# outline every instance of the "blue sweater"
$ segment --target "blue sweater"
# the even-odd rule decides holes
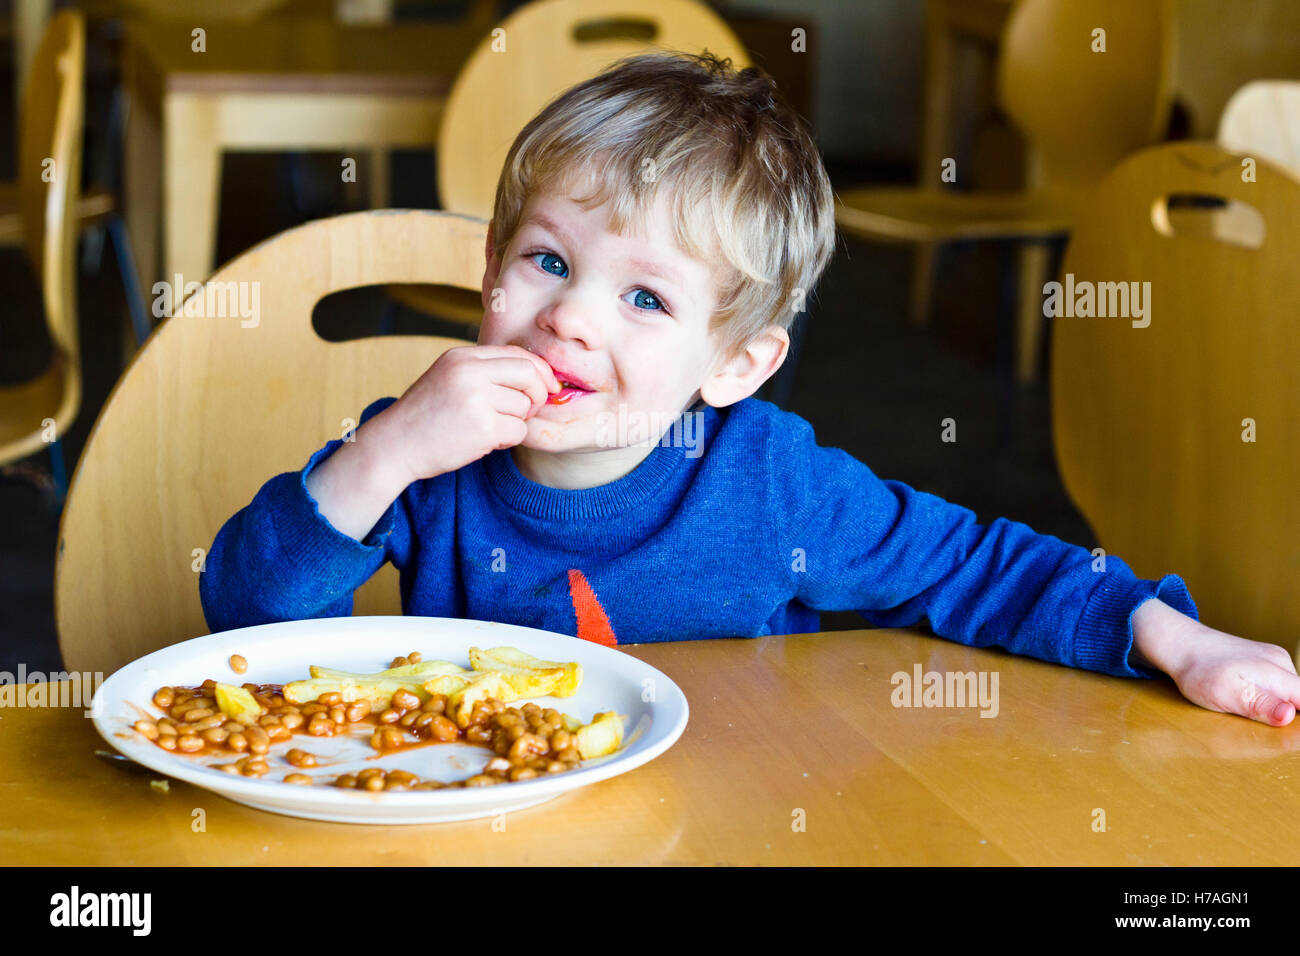
[[[1004,518],[979,526],[972,511],[876,474],[842,450],[818,446],[806,420],[752,397],[723,410],[703,407],[701,436],[683,430],[685,416],[630,474],[597,488],[564,491],[535,483],[521,475],[509,451],[496,451],[454,472],[410,484],[361,542],[340,532],[323,517],[305,487],[306,474],[342,444],[336,439],[312,455],[303,471],[276,475],[218,531],[199,579],[204,614],[212,631],[286,620],[348,616],[354,593],[387,559],[399,569],[404,614],[489,620],[529,626],[611,644],[816,632],[822,610],[855,610],[876,627],[911,627],[926,617],[935,634],[967,645],[1004,647],[1014,653],[1121,676],[1151,676],[1129,665],[1132,613],[1153,596],[1195,618],[1198,614],[1182,579],[1170,573],[1157,582],[1139,579],[1121,559],[1109,554],[1101,571],[1088,551]],[[364,410],[362,423],[396,400],[385,397]]]

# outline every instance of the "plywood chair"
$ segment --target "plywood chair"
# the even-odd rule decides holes
[[[466,289],[481,287],[486,222],[431,210],[358,213],[310,222],[264,242],[228,264],[149,338],[120,379],[101,412],[74,475],[59,532],[55,582],[56,619],[65,667],[107,672],[155,649],[208,632],[198,595],[198,565],[225,520],[250,502],[262,484],[278,473],[300,470],[318,447],[341,435],[371,401],[389,395],[399,396],[442,352],[462,341],[428,336],[383,336],[343,342],[325,342],[312,329],[313,306],[326,295],[345,289],[385,283],[432,283]],[[396,570],[388,564],[356,593],[357,614],[401,613]],[[256,288],[259,310],[220,308],[234,292],[251,305]]]
[[[705,5],[689,0],[542,0],[521,7],[499,24],[501,33],[486,35],[467,61],[449,92],[440,129],[437,173],[439,198],[446,209],[486,219],[492,215],[497,183],[510,147],[519,131],[557,94],[597,74],[619,58],[656,48],[698,53],[705,50],[730,59],[737,70],[751,65],[744,47],[725,23]],[[476,298],[423,287],[390,290],[393,297],[408,307],[473,326],[482,320],[482,305]]]
[[[1153,147],[1130,158],[1103,180],[1076,224],[1064,265],[1066,282],[1150,282],[1146,318],[1059,317],[1053,331],[1051,376],[1055,449],[1065,486],[1107,552],[1119,555],[1142,577],[1182,574],[1207,625],[1294,648],[1300,629],[1300,549],[1295,540],[1300,521],[1300,406],[1294,394],[1300,343],[1294,320],[1300,309],[1300,181],[1283,168],[1257,158],[1254,182],[1243,182],[1242,157],[1209,142]],[[1219,225],[1248,220],[1251,206],[1258,216],[1253,234]]]
[[[18,162],[19,180],[15,198],[23,248],[40,280],[45,319],[52,346],[52,363],[37,377],[21,384],[0,387],[0,465],[49,450],[58,499],[65,493],[61,440],[80,412],[82,378],[77,318],[76,279],[76,214],[80,179],[84,108],[85,27],[83,18],[74,11],[63,11],[52,18],[33,60],[24,91]]]
[[[1224,109],[1216,139],[1225,149],[1270,160],[1300,175],[1300,81],[1271,80],[1248,83],[1235,93]]]
[[[842,192],[836,219],[843,231],[863,239],[923,244],[912,318],[918,325],[928,321],[932,245],[961,240],[1001,240],[1027,244],[1020,258],[1021,286],[1016,336],[1016,376],[1022,383],[1034,382],[1042,327],[1041,288],[1048,275],[1048,244],[1065,238],[1092,186],[1125,155],[1156,140],[1165,128],[1171,103],[1174,49],[1172,0],[1021,0],[1004,27],[997,79],[1000,103],[1032,146],[1038,162],[1030,189],[1011,193],[962,193],[942,188],[941,169],[921,170],[921,188],[862,188]],[[1094,29],[1104,29],[1105,52],[1093,52]]]

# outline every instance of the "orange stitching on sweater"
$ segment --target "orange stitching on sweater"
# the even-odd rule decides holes
[[[615,633],[603,608],[586,578],[580,570],[570,568],[568,572],[570,593],[576,616],[578,638],[607,646],[616,646],[618,642]]]

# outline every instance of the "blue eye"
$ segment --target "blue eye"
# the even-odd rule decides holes
[[[632,292],[635,298],[631,304],[637,308],[649,311],[664,311],[664,306],[657,296],[645,289],[637,289]]]
[[[541,269],[549,274],[559,277],[563,277],[567,276],[568,270],[562,259],[551,253],[535,253],[529,256],[535,260],[540,257],[542,261],[538,264]],[[559,271],[554,270],[557,265]]]

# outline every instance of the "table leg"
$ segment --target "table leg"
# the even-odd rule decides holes
[[[15,0],[13,7],[13,26],[15,66],[15,116],[21,116],[23,92],[29,70],[52,12],[53,0]]]
[[[1051,250],[1047,244],[1038,242],[1026,242],[1019,252],[1020,287],[1017,305],[1017,327],[1015,339],[1017,384],[1033,386],[1039,379],[1039,362],[1045,319],[1043,314],[1044,284],[1052,278],[1048,275],[1051,259]]]
[[[166,98],[163,137],[163,230],[165,279],[172,282],[179,273],[183,283],[204,282],[211,276],[214,266],[221,168],[221,150],[218,137],[216,105],[206,97],[171,95]],[[174,303],[184,295],[182,289],[173,289]]]

